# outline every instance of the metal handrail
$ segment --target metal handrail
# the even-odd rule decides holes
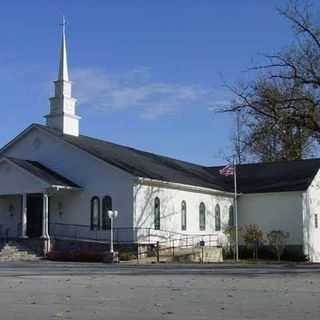
[[[152,228],[138,227],[114,227],[114,237],[116,243],[135,243],[154,244],[158,243],[162,246],[166,247],[175,244],[186,247],[199,245],[199,241],[205,241],[207,246],[216,246],[219,244],[217,233],[207,234],[200,233],[198,234],[183,233],[174,231],[164,230],[156,230]],[[58,223],[49,223],[49,229],[50,235],[55,238],[60,238],[80,240],[87,240],[103,242],[110,242],[110,230],[91,230],[90,225]]]

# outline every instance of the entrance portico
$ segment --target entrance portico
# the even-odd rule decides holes
[[[36,238],[44,240],[46,253],[50,250],[49,221],[49,199],[56,193],[64,190],[79,189],[79,187],[67,179],[47,168],[38,162],[13,158],[4,157],[0,159],[0,213],[2,216],[0,227],[0,238],[20,238],[25,239],[32,238]]]

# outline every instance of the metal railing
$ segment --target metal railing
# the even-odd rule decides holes
[[[143,244],[155,244],[159,243],[160,246],[165,247],[194,247],[199,246],[201,241],[204,241],[205,246],[219,246],[219,238],[217,233],[207,234],[196,234],[186,233],[164,230],[156,230],[152,228],[130,227],[116,227],[114,230],[114,239],[115,243],[122,244],[136,243]],[[110,242],[110,230],[92,230],[89,225],[70,224],[58,223],[49,223],[49,232],[51,237],[59,239],[85,240],[89,241]]]

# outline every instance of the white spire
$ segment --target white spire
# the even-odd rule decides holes
[[[58,130],[64,134],[79,136],[79,123],[80,117],[77,116],[75,112],[75,107],[76,99],[73,98],[71,94],[71,86],[72,84],[69,80],[69,76],[67,60],[66,35],[65,34],[65,19],[63,16],[62,31],[62,36],[60,57],[59,66],[58,80],[54,82],[55,86],[55,96],[49,99],[50,103],[50,113],[46,116],[47,122],[47,126]]]
[[[69,76],[67,58],[67,51],[66,42],[65,29],[66,23],[65,18],[63,15],[62,26],[62,34],[61,45],[60,58],[59,69],[58,80],[69,81]]]

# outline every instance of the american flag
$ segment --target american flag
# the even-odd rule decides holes
[[[228,165],[226,166],[220,170],[219,171],[220,174],[226,176],[233,176],[234,174],[234,166],[232,165]]]

